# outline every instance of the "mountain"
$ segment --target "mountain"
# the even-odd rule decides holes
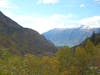
[[[100,28],[93,28],[85,27],[83,24],[81,27],[75,28],[56,28],[42,34],[48,39],[48,40],[52,42],[57,46],[67,46],[72,47],[80,44],[81,43],[87,38],[91,36],[92,36],[93,32],[98,33],[100,33]]]
[[[20,54],[29,54],[27,53],[42,55],[40,54],[44,54],[48,53],[46,54],[51,54],[55,52],[56,52],[57,49],[56,48],[54,45],[55,44],[53,44],[47,40],[44,36],[40,35],[37,31],[31,29],[25,28],[21,26],[11,19],[3,14],[4,13],[0,12],[0,49],[8,49],[11,53]]]
[[[84,45],[89,39],[94,45],[100,45],[100,33],[93,33],[91,37],[88,38],[79,45],[83,45],[84,47]],[[100,47],[100,46],[99,46],[99,47]]]

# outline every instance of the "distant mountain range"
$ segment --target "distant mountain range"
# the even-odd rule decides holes
[[[33,29],[24,28],[12,20],[8,17],[6,16],[1,12],[0,13],[0,50],[3,49],[8,49],[11,53],[25,55],[23,54],[28,54],[28,53],[41,55],[42,54],[47,54],[45,53],[50,54],[55,53],[57,49],[54,45],[55,44],[53,44],[47,40],[46,40],[44,36],[40,35],[37,31],[31,30]]]
[[[72,47],[78,45],[84,41],[86,39],[91,36],[92,36],[93,32],[98,33],[100,33],[100,28],[93,28],[87,27],[84,25],[80,26],[82,27],[74,28],[56,28],[42,34],[48,39],[48,40],[52,42],[57,46],[67,46]]]

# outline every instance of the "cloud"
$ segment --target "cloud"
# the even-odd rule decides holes
[[[90,27],[93,28],[100,27],[100,16],[92,16],[94,17],[85,18],[80,20],[79,23]]]
[[[38,3],[41,4],[41,3],[46,4],[51,4],[58,3],[60,1],[58,0],[39,0]]]
[[[80,8],[84,8],[85,6],[85,4],[80,4]]]
[[[12,0],[0,0],[0,8],[17,8],[19,7],[11,2],[10,1]]]
[[[98,4],[100,4],[100,0],[93,0]]]
[[[56,28],[62,27],[63,29],[65,26],[65,21],[68,19],[72,18],[73,15],[71,14],[65,15],[59,14],[55,14],[48,17],[38,16],[39,15],[34,15],[30,14],[32,15],[21,16],[17,16],[10,14],[8,14],[9,16],[21,25],[25,27],[31,28],[40,32],[41,33],[45,32],[51,29]]]
[[[23,15],[24,16],[21,15],[17,16],[19,15],[15,15],[12,13],[10,14],[5,14],[9,16],[17,22],[24,27],[30,28],[35,30],[41,33],[42,33],[54,28],[76,28],[82,26],[80,25],[85,25],[86,27],[89,26],[91,28],[95,28],[100,27],[100,16],[96,16],[85,18],[84,18],[77,20],[76,20],[72,18],[76,15],[70,14],[66,15],[60,14],[54,14],[50,16],[46,17],[35,15],[37,14]]]

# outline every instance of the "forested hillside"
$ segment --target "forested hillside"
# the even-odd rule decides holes
[[[83,46],[83,44],[79,46],[78,46],[73,49],[67,47],[63,47],[58,51],[56,52],[55,56],[42,56],[42,57],[30,54],[26,54],[25,56],[19,56],[12,54],[6,49],[0,49],[0,75],[100,75],[100,42],[96,43],[98,44],[93,44],[95,43],[89,40],[91,39],[88,39],[84,44]],[[100,37],[98,38],[99,40],[100,38]],[[100,36],[99,33],[98,35]]]

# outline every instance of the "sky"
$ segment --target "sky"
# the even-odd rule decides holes
[[[39,33],[43,33],[51,29],[56,28],[69,28],[78,27],[82,25],[85,25],[86,27],[90,26],[92,28],[96,27],[100,27],[100,0],[0,0],[0,11],[1,11],[6,15],[15,21],[22,26],[25,27],[33,29],[39,32]]]

